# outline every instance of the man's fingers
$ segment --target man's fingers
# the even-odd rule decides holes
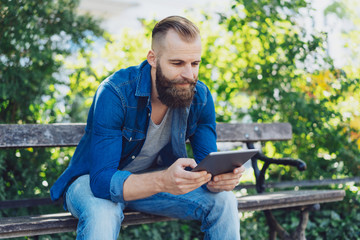
[[[204,176],[206,177],[199,178],[194,181],[195,180],[191,180],[183,179],[179,178],[175,180],[175,186],[178,190],[177,193],[180,194],[184,194],[193,190],[207,183],[211,180],[211,174],[208,174]]]
[[[207,173],[206,171],[198,172],[191,172],[184,170],[184,172],[181,176],[177,176],[177,180],[179,184],[202,184],[210,181],[211,179],[211,174]]]
[[[175,164],[179,164],[182,168],[188,167],[195,168],[197,165],[196,161],[194,159],[188,158],[179,158],[175,163]]]
[[[235,168],[233,171],[234,174],[243,173],[245,172],[245,167],[244,166],[240,166],[240,167]]]
[[[181,167],[179,168],[178,168],[175,174],[175,177],[181,178],[198,182],[198,181],[202,181],[201,179],[205,177],[205,178],[209,178],[207,176],[208,173],[205,171],[192,172],[190,171],[185,171],[184,168],[189,167],[194,168],[198,165],[197,164],[194,159],[186,158],[179,158],[175,163],[175,165]]]
[[[208,184],[207,185],[210,190],[217,192],[226,191],[230,191],[232,190],[238,185],[239,181],[240,180],[228,180],[224,181],[216,182],[212,181],[208,182]]]
[[[215,186],[207,185],[208,189],[213,192],[231,191],[236,187],[233,185],[224,186],[220,187]]]
[[[183,178],[188,180],[197,181],[195,180],[200,179],[208,175],[209,174],[205,171],[193,172],[184,170],[180,172],[179,172],[177,176],[178,177]]]
[[[235,179],[231,179],[233,180],[227,180],[218,182],[210,181],[208,184],[215,187],[216,185],[216,187],[231,186],[236,186],[239,182],[239,180]]]
[[[235,173],[230,173],[222,174],[215,176],[214,175],[214,180],[215,182],[220,181],[235,179],[239,180],[242,175],[242,172],[241,172],[234,174]]]

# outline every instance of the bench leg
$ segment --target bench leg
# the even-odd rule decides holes
[[[264,213],[265,214],[267,223],[269,227],[269,239],[272,240],[276,240],[277,234],[279,234],[279,237],[284,240],[292,240],[292,239],[288,232],[283,228],[280,225],[275,218],[270,210],[265,210]]]
[[[309,211],[316,210],[320,208],[320,204],[315,204],[313,205],[304,207],[300,209],[300,220],[299,224],[296,229],[291,235],[283,228],[281,226],[277,221],[270,210],[265,210],[264,212],[268,226],[269,226],[269,239],[272,240],[276,240],[278,234],[281,240],[306,240],[305,232],[309,217]]]
[[[309,216],[309,212],[312,211],[316,211],[320,209],[320,203],[319,205],[318,203],[313,205],[304,207],[300,210],[300,221],[298,226],[293,234],[293,239],[306,240],[305,234],[305,230],[308,222]]]
[[[305,230],[308,222],[309,214],[309,208],[305,208],[300,211],[300,221],[298,226],[293,234],[293,239],[304,240],[306,240],[305,234]]]

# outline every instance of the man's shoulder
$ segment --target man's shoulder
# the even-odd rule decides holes
[[[193,100],[193,104],[205,104],[207,101],[208,96],[210,92],[208,88],[205,83],[201,82],[203,81],[198,80],[196,86],[196,93]]]
[[[140,96],[143,91],[148,92],[151,85],[150,78],[150,65],[145,61],[139,65],[135,66],[131,66],[127,68],[121,69],[117,71],[111,75],[102,82],[102,85],[106,85],[113,89],[117,92],[122,93],[126,93],[130,94],[131,93],[140,92]]]
[[[105,81],[110,82],[118,86],[130,84],[132,82],[136,81],[141,73],[145,65],[145,63],[144,62],[139,65],[135,66],[131,66],[126,68],[121,69],[115,72],[106,79],[105,80]]]

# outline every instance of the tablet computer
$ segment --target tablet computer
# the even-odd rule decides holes
[[[232,172],[234,168],[240,167],[241,166],[257,153],[258,153],[258,149],[248,149],[244,150],[228,151],[216,152],[212,152],[205,157],[192,171],[202,171],[204,170],[210,173],[214,176],[224,173]]]

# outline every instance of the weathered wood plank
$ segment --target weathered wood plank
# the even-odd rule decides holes
[[[339,201],[343,199],[345,195],[345,191],[341,190],[313,190],[309,191],[292,191],[268,193],[257,195],[238,197],[238,207],[239,211],[251,211],[269,209],[277,209],[289,207],[305,206],[317,203],[322,203],[326,202]],[[5,238],[55,233],[75,231],[77,222],[78,221],[69,214],[71,213],[61,213],[57,214],[52,214],[28,217],[24,217],[6,218],[0,219],[0,239]],[[163,221],[176,220],[170,218],[152,215],[136,212],[125,212],[125,218],[122,225],[125,226]]]
[[[292,128],[291,124],[287,123],[251,123],[247,124],[231,123],[218,123],[217,126],[218,142],[239,142],[260,141],[283,140],[290,140],[292,137]]]
[[[85,131],[85,124],[25,124],[21,125],[13,124],[0,124],[0,148],[11,147],[19,147],[23,148],[30,147],[53,147],[76,146],[79,142],[81,138]]]
[[[326,186],[332,185],[334,184],[336,185],[349,183],[353,182],[354,183],[359,183],[360,181],[360,177],[351,177],[349,178],[329,179],[315,180],[311,180],[291,181],[269,182],[265,183],[265,188],[268,189],[273,188],[280,189],[289,188],[300,187],[298,188],[305,187]],[[248,184],[244,183],[239,185],[235,188],[235,190],[239,190],[243,188],[250,189],[255,189],[257,185],[250,183],[252,184]],[[0,203],[0,209],[1,207],[1,201]]]
[[[21,125],[15,124],[0,124],[0,148],[9,148],[44,147],[53,147],[76,146],[85,132],[85,123],[72,124],[25,124]],[[290,123],[279,123],[261,124],[257,123],[243,124],[219,123],[217,126],[218,142],[237,142],[279,140],[288,140],[292,138],[292,129]]]
[[[284,191],[245,196],[238,199],[238,207],[239,211],[244,211],[267,210],[292,207],[310,205],[317,203],[321,203],[339,201],[343,200],[345,194],[345,190],[304,190],[300,191]]]
[[[14,200],[10,200],[0,201],[0,209],[11,208],[31,207],[35,206],[44,205],[52,205],[61,204],[62,202],[63,201],[54,202],[50,199],[52,198],[35,198],[33,199],[26,199]]]
[[[75,231],[77,224],[78,220],[72,217],[70,213],[60,213],[56,214],[51,214],[35,216],[18,217],[8,218],[4,218],[0,219],[0,239],[26,236],[30,236],[48,234]]]
[[[75,231],[77,224],[78,220],[71,215],[70,213],[66,212],[67,213],[48,214],[44,215],[32,216],[20,217],[6,218],[0,219],[0,239],[8,238],[12,238],[26,236],[31,236],[49,234],[66,232]],[[176,219],[160,216],[148,214],[137,212],[124,212],[125,218],[121,226],[126,226],[144,224],[157,222],[162,221],[167,221],[176,220]]]

